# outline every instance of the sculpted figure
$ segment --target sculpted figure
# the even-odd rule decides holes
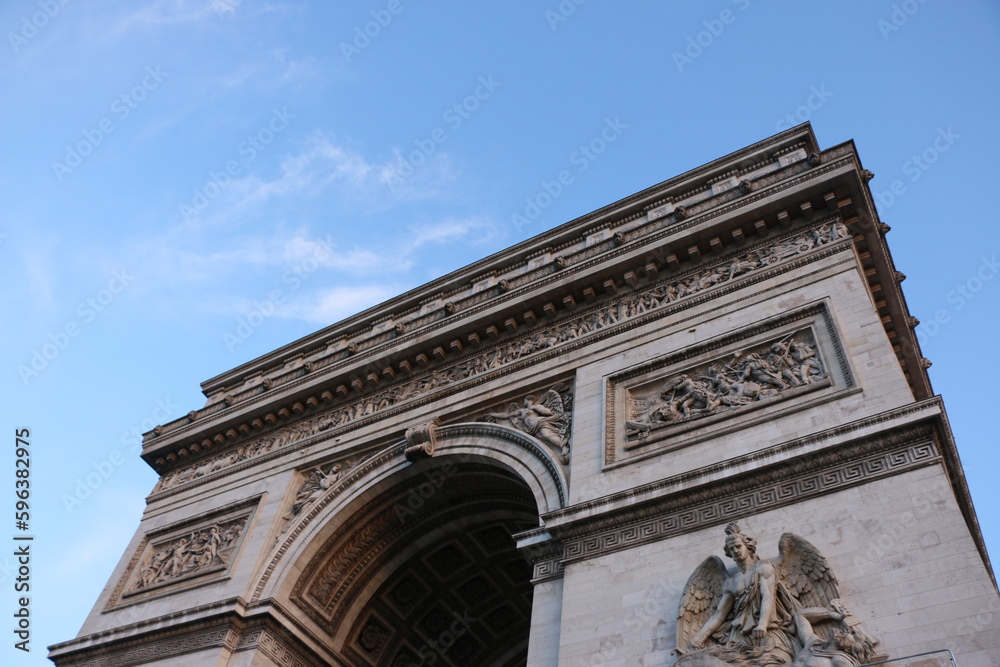
[[[761,560],[756,553],[756,541],[742,532],[738,524],[730,523],[726,529],[725,553],[736,563],[736,571],[729,571],[721,559],[714,555],[703,561],[687,581],[678,610],[676,655],[678,667],[723,667],[730,665],[757,667],[792,665],[796,667],[855,667],[872,658],[876,641],[860,630],[858,621],[841,604],[836,580],[825,558],[809,542],[791,533],[782,534],[779,544],[779,557],[773,561]]]
[[[288,520],[301,513],[303,509],[309,505],[339,481],[345,471],[342,463],[334,463],[327,472],[320,467],[314,469],[298,491],[289,512],[284,518]]]
[[[795,370],[798,374],[799,378],[804,385],[824,376],[824,371],[813,347],[801,341],[795,340],[791,340],[789,347],[789,352],[794,363]]]
[[[740,382],[750,379],[763,386],[769,385],[780,391],[786,388],[785,384],[780,378],[780,376],[771,370],[767,362],[758,353],[750,353],[745,358],[743,364],[743,371],[737,381]]]
[[[492,413],[485,416],[495,419],[505,419],[510,421],[517,429],[534,436],[551,445],[560,452],[563,463],[568,463],[569,451],[569,433],[570,419],[566,412],[562,397],[556,387],[546,391],[540,400],[533,394],[526,396],[521,405],[511,402],[506,413]]]

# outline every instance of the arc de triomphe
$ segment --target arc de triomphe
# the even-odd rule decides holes
[[[138,530],[77,638],[50,648],[57,665],[372,666],[781,665],[852,665],[949,648],[964,667],[1000,664],[1000,602],[943,405],[932,391],[881,221],[852,141],[821,151],[808,124],[786,131],[581,217],[204,382],[206,405],[145,435],[142,457],[160,474]]]

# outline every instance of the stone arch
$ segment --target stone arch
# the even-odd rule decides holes
[[[566,478],[555,453],[532,437],[510,428],[489,423],[463,423],[436,428],[434,456],[411,464],[404,456],[405,442],[398,443],[359,463],[278,539],[251,599],[266,604],[268,599],[300,608],[328,638],[334,651],[346,651],[355,662],[361,645],[377,650],[383,641],[395,655],[408,650],[412,658],[427,647],[416,642],[430,631],[397,630],[417,622],[386,597],[424,577],[431,606],[450,610],[474,606],[488,621],[459,638],[454,651],[481,659],[486,655],[474,651],[501,651],[487,657],[498,664],[515,664],[526,650],[531,608],[530,566],[517,552],[511,534],[539,526],[541,515],[566,505]],[[499,628],[510,627],[510,637],[494,636]],[[408,636],[389,636],[408,631]]]

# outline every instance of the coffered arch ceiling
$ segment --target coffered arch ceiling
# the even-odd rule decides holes
[[[470,457],[444,455],[423,461],[380,483],[380,492],[341,511],[349,515],[305,564],[291,591],[292,602],[325,632],[334,651],[356,665],[404,667],[421,663],[447,665],[524,665],[530,621],[532,591],[530,566],[515,547],[511,534],[538,526],[538,508],[531,489],[508,469]]]

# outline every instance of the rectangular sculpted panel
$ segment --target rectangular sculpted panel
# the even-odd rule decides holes
[[[144,537],[108,604],[108,608],[163,593],[170,593],[180,588],[217,580],[230,571],[252,518],[253,512],[259,498],[254,498],[203,516],[169,525],[151,532]]]
[[[741,427],[816,403],[854,386],[853,377],[824,304],[819,304],[809,309],[774,319],[650,362],[608,378],[607,463],[676,449],[732,427],[727,420]]]

